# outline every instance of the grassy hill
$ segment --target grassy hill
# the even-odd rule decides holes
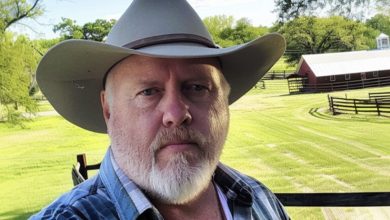
[[[223,162],[258,179],[267,185],[273,192],[323,192],[390,191],[390,118],[365,115],[330,115],[327,109],[327,94],[289,95],[284,81],[266,81],[266,89],[253,89],[245,96],[231,106],[231,121],[229,135],[222,157]],[[0,219],[24,219],[39,210],[61,194],[72,188],[70,170],[76,159],[76,154],[87,153],[88,164],[100,161],[108,145],[108,138],[104,135],[88,132],[74,126],[58,116],[44,116],[25,124],[27,128],[11,127],[5,124],[0,124]],[[332,210],[316,208],[287,208],[293,219],[323,219],[324,214],[332,215]],[[332,93],[332,95],[344,97],[346,92],[348,97],[365,98],[369,92],[380,91],[390,91],[390,87]],[[357,213],[359,209],[343,209],[344,213]],[[43,104],[41,109],[50,110],[50,106]]]

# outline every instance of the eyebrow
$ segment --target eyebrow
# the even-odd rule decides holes
[[[148,86],[152,85],[156,85],[161,84],[161,81],[154,79],[148,79],[142,78],[144,79],[139,79],[135,81],[133,81],[134,84],[132,85]]]

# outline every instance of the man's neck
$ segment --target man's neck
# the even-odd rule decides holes
[[[155,206],[159,211],[165,219],[169,220],[182,219],[214,219],[212,220],[224,219],[224,215],[222,210],[220,204],[216,189],[214,185],[211,181],[207,188],[197,197],[193,200],[185,204],[177,205],[167,204],[156,201],[152,201]]]

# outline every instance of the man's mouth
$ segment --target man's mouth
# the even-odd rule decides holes
[[[163,144],[159,150],[160,151],[168,151],[172,153],[177,153],[190,150],[193,150],[193,148],[197,148],[198,146],[199,145],[195,142],[191,141],[174,141],[170,142]]]

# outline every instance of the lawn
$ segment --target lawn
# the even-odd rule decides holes
[[[332,116],[327,109],[327,94],[289,95],[284,81],[266,81],[266,89],[253,89],[245,96],[231,106],[231,121],[229,135],[222,157],[223,162],[260,180],[275,192],[321,192],[390,191],[390,118],[373,116],[355,115],[342,115]],[[44,116],[25,124],[26,128],[10,127],[6,124],[0,124],[0,208],[0,219],[24,219],[32,214],[72,187],[70,171],[78,153],[86,153],[89,164],[100,161],[108,144],[107,136],[85,131],[67,122],[59,116]],[[322,214],[330,210],[317,208],[287,208],[293,219],[323,219]],[[390,87],[332,93],[332,95],[364,98],[369,92],[389,91]],[[50,110],[50,106],[43,104],[43,111]],[[352,212],[357,209],[347,209]]]
[[[291,73],[295,71],[297,65],[291,65],[286,62],[286,58],[285,57],[281,57],[283,58],[279,59],[277,63],[273,66],[269,72],[281,72],[286,71],[286,73]]]

